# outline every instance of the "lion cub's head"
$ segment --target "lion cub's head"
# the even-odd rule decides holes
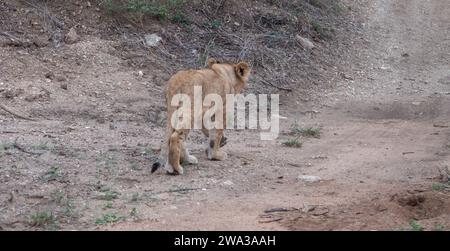
[[[209,58],[206,63],[208,68],[213,70],[217,72],[221,72],[228,76],[233,84],[236,93],[241,93],[245,87],[246,83],[248,80],[250,73],[250,66],[245,62],[240,62],[236,64],[222,63],[217,60],[213,58]]]

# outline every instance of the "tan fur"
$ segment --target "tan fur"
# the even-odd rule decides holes
[[[170,173],[179,174],[183,174],[182,162],[187,162],[190,164],[197,164],[196,158],[189,154],[185,146],[185,141],[190,130],[183,129],[181,130],[176,130],[172,127],[171,122],[172,115],[179,107],[171,107],[171,101],[173,96],[180,93],[186,94],[191,98],[192,108],[191,122],[193,126],[193,108],[194,86],[201,86],[203,95],[202,99],[209,94],[219,94],[222,98],[223,104],[225,112],[227,94],[236,94],[241,93],[244,89],[250,73],[250,68],[247,63],[243,62],[236,64],[223,64],[214,59],[207,60],[207,69],[180,71],[171,77],[167,84],[166,95],[166,99],[168,111],[167,142],[166,147],[168,147],[167,156],[162,156],[166,158],[166,170]],[[209,160],[224,160],[226,157],[226,153],[220,149],[220,143],[223,136],[223,130],[212,130],[216,132],[211,134],[208,130],[203,129],[204,134],[214,142],[213,146],[208,148],[207,153]],[[224,111],[223,124],[225,129],[226,120]],[[203,114],[210,107],[203,107]]]

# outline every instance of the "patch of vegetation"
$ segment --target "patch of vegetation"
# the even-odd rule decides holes
[[[124,218],[115,214],[109,213],[102,215],[101,217],[96,219],[95,222],[96,225],[103,225],[115,223],[120,221],[124,219]]]
[[[420,224],[420,223],[414,220],[413,219],[410,223],[410,225],[412,229],[412,231],[423,231],[423,227]]]
[[[105,5],[106,10],[110,14],[120,13],[125,14],[131,18],[134,22],[138,22],[141,24],[146,17],[155,18],[162,21],[168,19],[175,22],[187,25],[190,23],[189,19],[179,11],[180,6],[186,1],[184,0],[106,0]]]
[[[321,132],[321,128],[315,127],[311,127],[303,128],[299,126],[297,122],[296,122],[291,126],[290,133],[294,135],[300,135],[305,137],[309,137],[320,138]]]
[[[56,191],[51,194],[51,198],[58,204],[61,204],[66,197],[65,193],[63,192],[65,191],[58,190]]]
[[[284,146],[295,148],[301,148],[303,144],[298,138],[294,138],[296,139],[290,139],[284,142],[283,143]]]
[[[75,214],[75,206],[72,200],[70,200],[64,191],[58,190],[51,194],[51,197],[54,202],[59,205],[62,206],[62,210],[60,211],[64,216],[69,217],[73,217]]]
[[[179,11],[178,11],[172,16],[171,21],[175,23],[178,23],[184,26],[187,26],[191,24],[191,20],[185,15]]]
[[[132,210],[130,212],[130,216],[133,217],[137,217],[137,213],[138,215],[137,210],[136,208],[132,208]]]
[[[65,205],[62,212],[66,217],[73,217],[75,214],[75,206],[71,200],[67,200],[65,203]]]
[[[38,212],[30,216],[30,224],[31,226],[42,227],[52,225],[54,225],[56,221],[54,216],[51,212],[45,211],[41,211],[43,212]]]
[[[121,193],[108,189],[110,188],[103,188],[102,190],[101,188],[102,195],[98,196],[98,199],[109,201],[111,201],[115,199],[117,199],[120,194]]]
[[[220,20],[215,19],[210,22],[205,22],[202,24],[204,28],[215,29],[219,29],[222,25]]]
[[[113,206],[112,202],[107,202],[103,208],[104,210],[113,208]]]
[[[436,184],[432,184],[432,190],[435,191],[442,191],[446,189],[447,187],[448,189],[448,185],[440,183],[434,183]]]
[[[435,224],[434,230],[437,231],[445,231],[446,227],[442,224],[440,223],[436,223],[438,224]]]
[[[310,22],[311,27],[315,30],[321,39],[327,40],[332,38],[334,32],[334,28],[328,26],[328,24],[325,24],[314,20]]]
[[[48,182],[56,180],[61,177],[60,170],[59,172],[59,167],[54,166],[50,168],[41,178],[43,181]]]

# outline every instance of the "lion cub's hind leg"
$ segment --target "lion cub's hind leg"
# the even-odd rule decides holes
[[[210,131],[209,136],[207,152],[207,158],[210,160],[220,160],[218,161],[225,160],[227,157],[227,153],[224,151],[220,149],[223,137],[223,130],[218,130],[214,129]]]
[[[182,151],[183,137],[184,139],[183,132],[181,131],[174,131],[171,135],[169,139],[169,149],[168,158],[167,162],[165,166],[166,171],[171,174],[183,174],[184,170],[180,162],[184,154]]]
[[[181,158],[183,163],[186,163],[194,165],[198,164],[198,161],[196,157],[192,155],[191,156],[188,149],[187,149],[185,141],[183,141],[182,140],[181,145],[182,158]]]

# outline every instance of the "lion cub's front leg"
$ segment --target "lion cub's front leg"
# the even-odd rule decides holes
[[[221,143],[221,141],[223,137],[223,129],[219,129],[215,130],[211,130],[209,135],[210,137],[209,142],[213,142],[215,143],[212,145],[209,143],[208,146],[207,155],[208,159],[213,160],[225,160],[227,156],[226,152],[220,149]]]

